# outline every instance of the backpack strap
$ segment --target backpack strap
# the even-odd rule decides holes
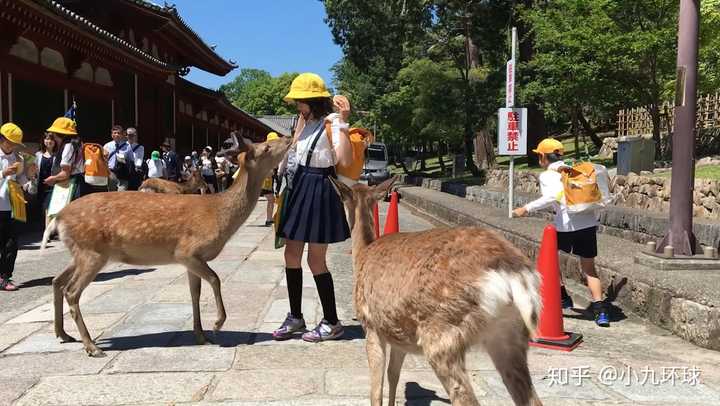
[[[306,154],[306,161],[304,166],[309,167],[312,157],[315,148],[323,132],[324,131],[320,131],[321,128],[323,124],[323,121],[321,121],[321,124],[315,129],[314,133],[316,133],[316,135],[309,149]]]
[[[135,152],[138,148],[142,146],[141,144],[137,144],[136,146],[132,148],[132,152]]]

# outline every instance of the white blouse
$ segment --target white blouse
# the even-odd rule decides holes
[[[325,121],[314,120],[306,122],[302,132],[298,139],[297,146],[297,158],[299,164],[305,166],[307,159],[307,155],[316,135],[321,131],[320,137],[313,151],[309,166],[315,168],[326,168],[335,166],[336,160],[335,148],[338,144],[340,139],[340,132],[341,124],[334,113],[326,118],[331,121],[332,135],[332,146],[325,132]]]

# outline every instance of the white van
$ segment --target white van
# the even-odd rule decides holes
[[[361,179],[367,181],[369,185],[376,185],[390,178],[390,174],[388,170],[388,152],[385,144],[376,142],[369,145],[366,151],[366,158]]]

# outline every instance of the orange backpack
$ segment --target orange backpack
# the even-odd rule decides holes
[[[100,144],[86,143],[83,146],[85,182],[94,186],[107,186],[110,171],[103,152],[103,148]]]
[[[582,162],[561,172],[563,187],[562,195],[560,199],[561,203],[565,205],[570,213],[577,213],[602,208],[606,206],[609,201],[608,178],[607,173],[602,166],[586,162]]]
[[[368,130],[361,128],[350,128],[349,133],[352,150],[352,162],[348,165],[336,164],[336,170],[337,174],[348,178],[357,181],[360,179],[365,161],[365,151],[368,144],[372,142],[373,134]],[[332,131],[330,123],[326,123],[326,133],[329,139],[331,146],[332,144]]]

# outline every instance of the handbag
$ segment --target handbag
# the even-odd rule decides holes
[[[22,188],[18,182],[12,180],[8,180],[7,183],[9,198],[11,209],[11,215],[13,219],[23,222],[27,222],[27,216],[26,205],[27,201],[25,200],[24,195]]]
[[[275,242],[274,244],[276,249],[282,248],[285,244],[285,239],[281,235],[281,231],[283,226],[286,219],[286,202],[289,196],[290,190],[286,187],[280,194],[280,195],[277,199],[277,207],[273,217],[273,223],[275,235]]]
[[[63,184],[55,184],[51,196],[47,214],[49,217],[54,216],[70,203],[74,194],[76,186],[76,182],[75,179],[71,179]]]

